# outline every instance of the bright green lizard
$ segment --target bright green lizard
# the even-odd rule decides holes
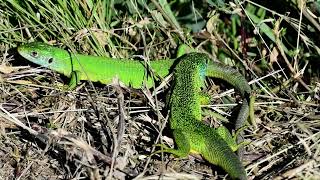
[[[25,45],[18,47],[19,54],[28,60],[32,62],[56,71],[71,78],[69,86],[72,88],[76,86],[80,80],[90,80],[96,82],[98,81],[104,84],[111,83],[113,78],[117,76],[125,85],[130,85],[135,88],[140,88],[143,81],[147,87],[152,87],[154,83],[152,78],[148,78],[148,70],[145,69],[151,69],[159,76],[155,80],[160,80],[170,73],[170,69],[174,67],[179,61],[167,60],[163,60],[151,61],[147,67],[144,62],[130,60],[91,56],[71,53],[65,50],[42,43],[30,43]],[[218,78],[225,80],[239,90],[242,97],[248,97],[251,91],[250,87],[243,76],[234,69],[216,63],[212,63],[208,65],[204,74],[206,76]],[[236,128],[241,127],[248,116],[248,102],[246,98],[244,98],[242,107],[237,119]],[[235,151],[237,148],[234,142],[224,130],[220,130],[224,128],[218,128],[215,132],[219,134],[228,144]],[[228,171],[231,170],[225,169],[230,174],[235,174]],[[201,121],[201,118],[194,118]],[[243,172],[243,168],[238,171]],[[179,58],[183,61],[184,61],[184,58]],[[234,162],[240,163],[239,160]],[[222,144],[218,142],[217,144]],[[217,165],[222,165],[218,163]]]
[[[217,64],[210,63],[210,59],[207,55],[199,53],[191,53],[183,56],[181,61],[177,65],[174,70],[174,78],[169,101],[170,115],[169,120],[171,130],[172,130],[176,145],[176,149],[169,148],[160,144],[164,149],[155,152],[155,153],[166,152],[174,154],[180,157],[186,157],[190,152],[199,154],[212,164],[218,165],[228,172],[233,179],[247,179],[245,170],[237,156],[231,151],[233,147],[237,148],[236,143],[228,140],[232,139],[229,132],[223,128],[213,129],[203,123],[201,116],[201,108],[200,104],[202,96],[201,88],[204,84],[205,76],[211,73],[213,69],[218,69],[222,67],[215,65]],[[221,136],[222,130],[226,136]],[[229,144],[224,143],[229,141]]]
[[[130,85],[134,88],[141,88],[144,80],[147,80],[145,85],[149,88],[153,86],[153,80],[146,77],[151,75],[149,73],[148,75],[145,67],[149,67],[142,61],[136,61],[128,59],[120,59],[104,57],[92,56],[77,54],[73,54],[65,50],[42,43],[35,43],[31,43],[18,47],[18,53],[26,59],[34,63],[58,72],[70,78],[69,88],[72,89],[78,84],[80,80],[89,80],[93,82],[100,82],[103,84],[107,84],[111,83],[114,77],[118,77],[120,81],[129,86]],[[162,77],[164,77],[169,74],[170,67],[173,65],[174,61],[166,60],[160,60],[152,62],[151,68]]]

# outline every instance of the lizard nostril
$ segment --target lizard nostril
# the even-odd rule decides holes
[[[37,57],[38,55],[39,54],[35,51],[32,51],[31,54],[32,57]]]
[[[52,57],[48,59],[48,63],[51,64],[53,62],[53,58]]]

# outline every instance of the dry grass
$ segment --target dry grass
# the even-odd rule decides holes
[[[74,50],[117,57],[128,57],[142,52],[151,59],[161,59],[165,57],[174,57],[176,45],[184,39],[197,45],[197,48],[215,58],[219,49],[227,50],[232,42],[229,37],[230,33],[223,33],[211,28],[221,21],[210,18],[206,23],[206,32],[192,34],[187,32],[182,36],[174,21],[169,21],[170,15],[161,20],[154,18],[162,11],[151,11],[148,19],[137,17],[122,17],[123,24],[116,30],[105,30],[100,25],[106,22],[93,23],[92,28],[73,31],[59,36],[59,30],[51,30],[45,34],[38,31],[48,31],[40,24],[38,29],[19,18],[20,26],[1,26],[12,38],[1,41],[0,89],[0,179],[160,179],[212,179],[226,177],[226,172],[196,157],[191,156],[186,159],[177,159],[171,155],[161,154],[149,157],[154,150],[153,144],[163,143],[173,146],[174,142],[167,126],[168,116],[165,107],[167,88],[161,89],[157,93],[147,89],[135,90],[128,88],[120,88],[117,84],[107,85],[84,82],[73,91],[66,91],[62,85],[68,82],[64,77],[49,70],[27,65],[15,52],[14,46],[20,41],[25,42],[22,36],[26,34],[33,39],[50,39],[53,31],[57,41],[64,42]],[[255,116],[256,126],[252,125],[245,130],[245,139],[251,142],[246,147],[244,163],[250,179],[320,179],[320,130],[319,97],[320,85],[318,70],[312,66],[317,63],[305,63],[300,55],[290,56],[285,52],[278,36],[273,43],[264,36],[262,41],[259,36],[252,33],[247,40],[249,51],[255,45],[261,54],[254,57],[239,57],[241,48],[229,50],[230,58],[225,58],[224,63],[234,65],[247,76],[257,94],[255,106]],[[215,84],[209,88],[214,98],[213,105],[206,108],[216,111],[230,119],[238,112],[232,108],[238,97],[223,84]],[[304,54],[310,53],[316,57],[317,42],[313,39],[309,40],[310,49],[304,49],[306,39],[298,43]],[[1,16],[11,23],[9,14],[18,14],[18,10],[7,6]],[[214,124],[221,124],[217,117],[204,117]],[[266,70],[258,64],[266,59],[270,66]],[[282,32],[276,23],[273,29],[275,34]],[[21,32],[19,39],[7,32]],[[255,41],[271,43],[271,45],[256,45]],[[50,28],[59,27],[58,21],[54,21]],[[219,106],[228,100],[232,101]],[[109,41],[116,42],[110,45]],[[302,29],[301,34],[306,30]]]

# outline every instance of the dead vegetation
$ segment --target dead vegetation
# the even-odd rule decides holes
[[[226,11],[232,8],[239,17],[236,21],[243,20],[245,5],[251,4],[260,7],[252,2],[246,1],[235,7],[231,3],[224,9],[219,8],[219,14],[213,10],[209,13],[201,32],[195,33],[181,30],[169,13],[150,6],[152,10],[145,12],[150,18],[135,17],[125,17],[133,14],[120,12],[122,25],[117,24],[112,31],[107,31],[100,27],[104,22],[89,23],[93,28],[99,24],[99,28],[74,30],[64,27],[59,31],[60,20],[54,19],[51,24],[42,24],[36,21],[31,24],[26,14],[19,16],[23,11],[12,4],[0,5],[3,9],[1,31],[7,32],[7,36],[1,35],[0,96],[0,179],[180,179],[220,179],[226,176],[224,171],[196,157],[191,156],[187,159],[178,159],[166,154],[161,154],[150,157],[155,148],[154,144],[163,143],[173,146],[174,142],[167,126],[168,112],[165,106],[168,87],[156,91],[144,89],[138,90],[120,87],[116,82],[112,85],[84,82],[73,91],[67,91],[63,86],[68,80],[60,75],[32,64],[31,66],[15,53],[14,46],[26,42],[24,38],[12,40],[7,38],[15,36],[46,40],[56,37],[55,42],[63,42],[73,50],[91,54],[108,55],[114,57],[129,57],[135,54],[143,53],[145,57],[152,59],[160,59],[174,56],[178,44],[183,41],[188,42],[201,51],[207,53],[213,58],[223,59],[223,63],[234,66],[247,76],[257,94],[255,106],[255,124],[249,126],[245,131],[245,139],[251,142],[246,147],[244,163],[250,179],[320,179],[320,144],[320,130],[319,95],[320,87],[318,63],[318,43],[315,37],[307,37],[303,32],[310,33],[301,19],[283,15],[270,20],[270,14],[262,20],[270,26],[275,39],[271,41],[266,34],[270,33],[260,29],[263,23],[256,24],[247,30],[247,38],[243,40],[239,37],[241,33],[233,34],[229,20],[222,21],[217,18],[231,18]],[[203,108],[218,113],[230,120],[229,126],[238,110],[233,108],[237,101],[237,94],[233,93],[228,85],[215,81],[207,80],[208,90],[214,99],[211,106]],[[279,20],[284,17],[291,17],[301,29],[293,32],[301,32],[301,41],[297,40],[298,48],[283,39],[290,38],[297,39],[296,35],[284,32],[288,25]],[[210,115],[203,118],[214,126],[222,124],[218,117]],[[40,8],[42,21],[49,21],[45,11]],[[10,17],[17,17],[19,26],[15,26]],[[289,47],[291,51],[300,51],[293,55],[287,52]],[[48,7],[43,4],[36,4],[35,7]],[[221,51],[228,57],[222,58]],[[65,29],[65,34],[57,35]],[[89,14],[93,11],[83,11]],[[110,45],[109,41],[116,42]]]

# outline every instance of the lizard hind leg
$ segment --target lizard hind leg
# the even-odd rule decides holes
[[[232,136],[227,128],[223,126],[219,126],[221,127],[216,128],[217,133],[219,134],[221,138],[225,141],[232,150],[234,152],[238,150],[239,146],[236,142],[235,138],[233,137]]]
[[[237,151],[240,148],[249,144],[251,143],[248,141],[243,141],[239,143],[236,142],[236,139],[238,136],[239,131],[235,131],[237,132],[233,135],[231,135],[231,134],[226,127],[222,126],[221,126],[217,128],[216,129],[217,132],[224,141],[226,141],[226,142],[233,152]],[[240,132],[241,131],[247,127],[245,126],[241,128],[240,127]]]
[[[152,156],[159,153],[164,152],[170,153],[176,156],[181,158],[186,157],[187,157],[190,151],[190,143],[188,139],[184,133],[179,129],[174,129],[173,132],[173,134],[176,146],[176,149],[172,148],[170,148],[162,144],[157,144],[154,146],[158,146],[164,148],[162,149],[154,152],[149,156]]]

